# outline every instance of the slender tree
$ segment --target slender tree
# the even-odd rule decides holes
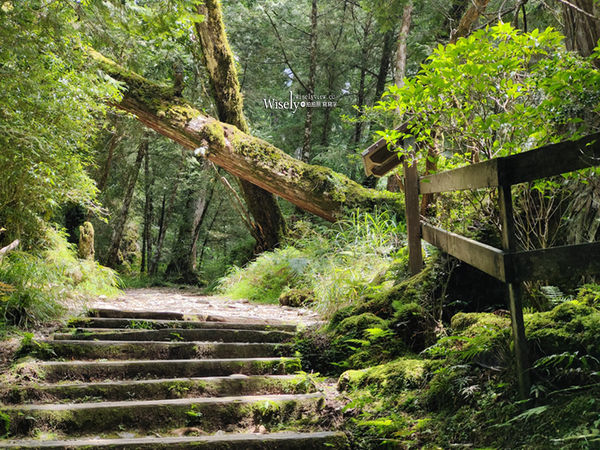
[[[163,197],[163,203],[161,213],[161,217],[155,251],[150,262],[149,274],[154,275],[158,274],[158,269],[161,259],[166,235],[173,213],[178,190],[181,184],[181,175],[183,171],[185,159],[185,154],[183,151],[182,153],[177,171],[168,196],[165,194]]]
[[[563,20],[566,39],[565,43],[568,50],[576,51],[586,58],[592,54],[600,39],[600,7],[597,1],[593,0],[570,0],[561,2]]]
[[[308,102],[313,102],[312,98],[315,94],[316,75],[317,65],[317,40],[318,36],[317,32],[318,18],[318,4],[317,0],[312,0],[311,15],[311,23],[309,47],[309,75],[307,88]],[[302,151],[302,160],[307,163],[310,162],[311,157],[312,145],[313,113],[313,107],[306,107],[306,113],[304,127],[304,133]]]
[[[130,172],[121,210],[114,220],[113,231],[110,245],[106,261],[108,266],[112,267],[116,267],[122,263],[120,256],[120,250],[123,234],[128,217],[135,186],[137,182],[138,176],[143,159],[148,149],[148,134],[144,133],[139,145],[135,162]]]
[[[213,94],[216,103],[218,116],[221,121],[234,125],[242,131],[248,133],[249,129],[243,113],[243,100],[240,90],[235,61],[226,36],[225,32],[220,4],[218,0],[207,0],[204,4],[198,7],[198,12],[205,16],[205,20],[196,25],[196,32],[200,41],[204,60],[209,76]],[[273,195],[261,188],[246,180],[240,180],[241,189],[247,206],[254,219],[254,229],[253,235],[257,241],[257,251],[263,251],[276,247],[286,232],[285,220]]]

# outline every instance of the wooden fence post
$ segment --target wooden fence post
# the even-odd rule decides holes
[[[409,256],[409,268],[411,275],[415,275],[421,271],[423,267],[422,251],[421,246],[421,229],[419,203],[419,180],[416,160],[409,165],[405,160],[403,165],[405,180],[405,203],[407,227],[408,246]]]
[[[508,264],[506,264],[507,286],[509,301],[514,347],[516,359],[518,381],[519,385],[519,394],[522,399],[528,398],[530,393],[530,382],[528,350],[523,317],[521,293],[520,283],[514,281],[513,265],[509,255],[516,250],[516,245],[514,231],[514,222],[512,202],[511,185],[502,185],[498,187],[499,197],[500,216],[502,225],[502,241],[503,249],[508,255]]]

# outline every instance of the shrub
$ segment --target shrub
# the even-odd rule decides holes
[[[7,325],[15,325],[26,328],[58,318],[64,311],[62,300],[75,297],[82,298],[102,294],[109,296],[115,295],[119,292],[117,286],[119,280],[113,271],[100,265],[93,261],[77,259],[74,247],[68,243],[64,233],[53,229],[47,229],[41,252],[29,253],[18,251],[11,252],[0,261],[0,321]]]

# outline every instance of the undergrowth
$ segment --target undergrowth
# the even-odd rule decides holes
[[[118,288],[119,280],[115,272],[98,264],[94,261],[77,259],[75,248],[67,242],[65,233],[49,227],[38,252],[12,251],[0,260],[0,328],[15,326],[27,329],[58,318],[64,311],[63,299],[82,299],[98,295],[115,296],[119,292]]]
[[[291,289],[307,289],[314,293],[316,302],[314,307],[326,316],[332,315],[340,306],[353,303],[368,292],[372,283],[380,275],[386,273],[391,266],[401,260],[406,262],[406,256],[402,249],[405,236],[405,226],[389,213],[377,211],[373,213],[356,211],[348,220],[339,222],[331,226],[318,226],[302,221],[296,223],[286,244],[280,249],[264,253],[243,268],[235,267],[219,282],[219,291],[228,296],[272,303],[276,302],[282,293]]]

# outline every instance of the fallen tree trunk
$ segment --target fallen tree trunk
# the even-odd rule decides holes
[[[7,246],[3,248],[0,248],[0,259],[7,253],[15,249],[19,246],[20,242],[18,239],[17,239]]]
[[[115,106],[136,116],[142,123],[187,148],[194,151],[196,155],[205,157],[232,174],[287,200],[299,207],[330,221],[334,221],[342,217],[345,210],[356,208],[370,209],[383,203],[399,212],[403,207],[402,197],[397,194],[365,188],[344,176],[326,167],[310,165],[297,160],[265,141],[243,132],[233,125],[226,124],[204,114],[176,95],[171,88],[156,84],[120,66],[94,50],[90,50],[90,55],[110,77],[123,83],[125,90],[122,100]]]

